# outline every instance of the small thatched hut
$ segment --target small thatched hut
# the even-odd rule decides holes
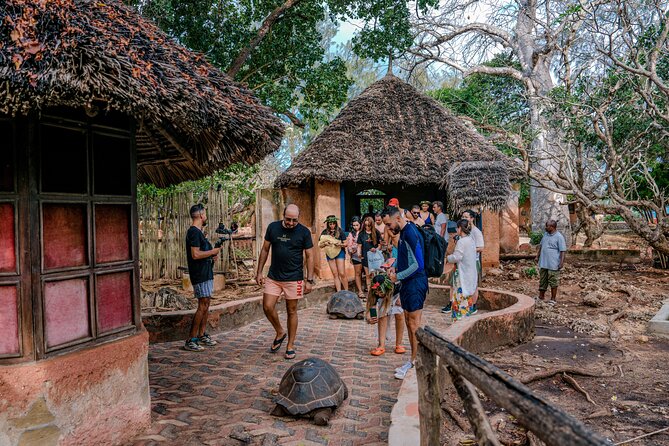
[[[483,262],[488,266],[497,265],[499,256],[499,212],[506,208],[512,191],[509,182],[509,173],[513,168],[512,161],[472,128],[437,102],[389,73],[351,101],[276,180],[275,187],[283,189],[287,201],[294,201],[308,209],[302,219],[311,223],[315,237],[320,232],[322,219],[329,214],[339,215],[346,226],[352,216],[366,213],[369,207],[379,210],[392,197],[397,197],[403,208],[423,200],[440,200],[447,204],[453,214],[469,208],[485,209],[483,223],[487,247]],[[321,276],[327,276],[327,267],[322,267]]]
[[[136,192],[136,182],[149,182],[162,186],[202,176],[237,161],[255,162],[279,147],[283,124],[249,92],[203,59],[171,41],[153,25],[117,0],[4,0],[0,5],[0,193],[0,442],[4,445],[31,444],[124,444],[151,421],[147,366],[148,336],[141,323]]]

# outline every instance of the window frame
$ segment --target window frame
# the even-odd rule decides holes
[[[113,113],[93,119],[75,111],[50,109],[36,115],[12,117],[0,115],[0,121],[9,122],[12,128],[11,139],[8,143],[13,157],[13,171],[14,191],[0,193],[0,202],[10,202],[14,204],[16,272],[0,273],[0,284],[17,286],[17,306],[19,353],[0,355],[0,365],[15,364],[48,358],[106,343],[137,333],[141,328],[138,237],[136,193],[137,177],[137,155],[135,141],[135,124],[124,115]],[[42,192],[41,128],[46,125],[80,131],[85,134],[86,148],[86,177],[87,193]],[[86,207],[86,253],[88,264],[84,266],[45,269],[43,261],[43,207],[44,203],[67,203],[80,204]],[[46,283],[76,277],[87,277],[87,308],[89,320],[89,337],[47,347],[44,290]],[[94,151],[93,140],[96,133],[106,134],[126,142],[129,151],[130,195],[96,195],[94,188]],[[126,206],[129,213],[128,230],[129,260],[96,263],[95,206],[99,204],[120,205]],[[130,271],[130,323],[101,334],[98,324],[98,299],[96,295],[96,280],[101,274]]]

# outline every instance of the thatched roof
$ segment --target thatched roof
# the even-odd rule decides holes
[[[313,141],[276,180],[275,187],[297,186],[311,179],[341,182],[371,183],[377,185],[400,183],[446,188],[452,203],[468,203],[484,205],[489,208],[497,209],[505,204],[510,191],[508,170],[513,166],[513,162],[471,127],[455,116],[435,100],[419,92],[401,79],[389,74],[369,87],[356,98],[349,102],[339,114]],[[468,181],[453,181],[448,172],[460,163],[472,167],[471,162],[486,166],[485,171],[488,178],[473,188]]]
[[[0,113],[25,115],[54,106],[90,109],[95,106],[128,114],[137,120],[138,180],[162,186],[206,175],[233,162],[256,162],[279,147],[284,129],[279,119],[247,90],[207,62],[202,55],[193,53],[171,40],[153,24],[116,0],[3,0],[0,6]]]

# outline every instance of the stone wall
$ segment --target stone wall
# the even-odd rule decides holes
[[[237,301],[229,302],[211,307],[209,311],[207,332],[211,334],[227,331],[261,319],[265,318],[262,306],[262,295]],[[167,312],[142,314],[142,321],[149,333],[149,343],[174,341],[187,339],[195,310],[183,310]],[[331,286],[322,284],[316,286],[314,290],[299,301],[298,309],[304,308],[316,305],[322,305],[325,309],[325,304],[334,290]],[[277,309],[279,313],[285,312],[285,305],[283,300],[277,303]]]
[[[0,366],[0,446],[77,446],[85,444],[100,446],[124,444],[150,426],[150,404],[148,374],[148,335],[146,331],[105,344],[39,361],[14,365]]]

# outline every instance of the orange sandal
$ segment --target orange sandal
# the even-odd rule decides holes
[[[406,352],[406,348],[401,345],[397,345],[394,350],[396,354],[402,354]]]
[[[370,351],[370,354],[373,356],[379,356],[385,353],[385,348],[379,347],[376,348]]]

